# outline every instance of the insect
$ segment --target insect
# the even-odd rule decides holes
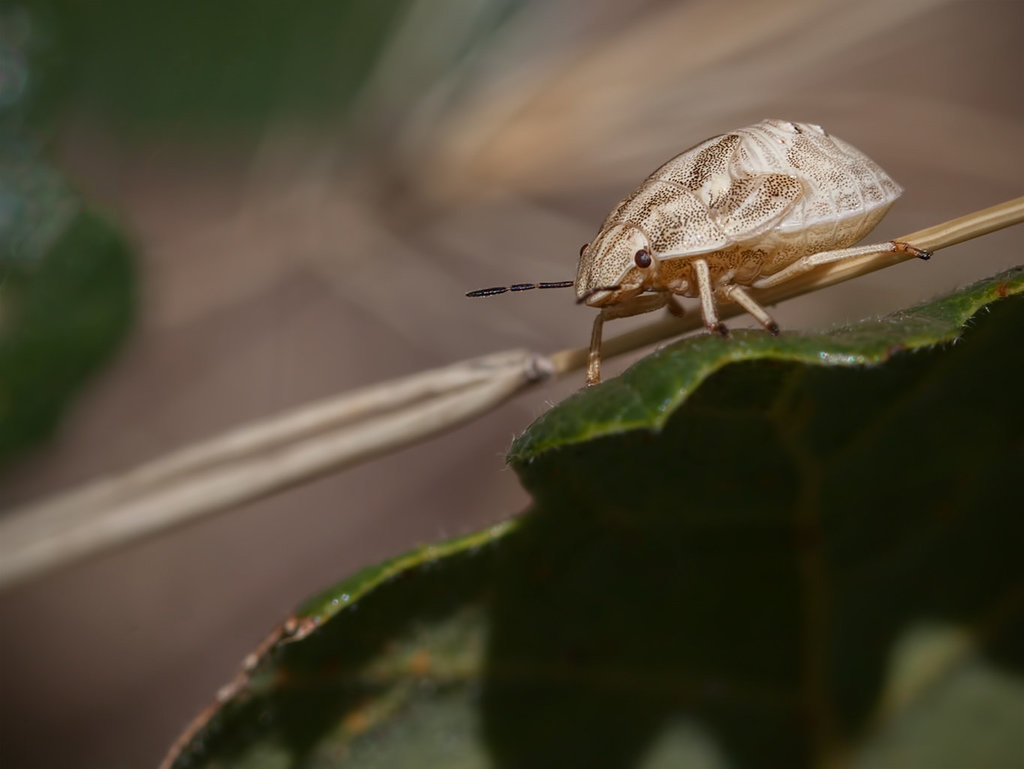
[[[587,385],[600,382],[600,348],[604,321],[648,312],[665,307],[678,316],[684,313],[675,296],[698,297],[705,327],[712,333],[729,334],[716,309],[719,301],[736,303],[774,335],[780,327],[746,289],[777,285],[820,265],[872,253],[896,251],[927,259],[931,254],[899,241],[851,247],[873,229],[902,192],[902,188],[865,154],[814,124],[769,119],[707,140],[681,153],[657,169],[607,216],[594,240],[582,247],[575,281],[518,284],[469,292],[466,296],[483,296],[535,288],[575,287],[577,302],[600,309],[594,323],[588,359]]]

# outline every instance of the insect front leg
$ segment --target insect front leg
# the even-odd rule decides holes
[[[628,317],[656,310],[666,305],[669,301],[669,295],[662,293],[635,298],[619,304],[608,305],[602,308],[594,321],[588,359],[586,382],[587,386],[596,384],[600,382],[600,358],[603,324],[605,320]]]
[[[753,283],[753,287],[760,289],[776,285],[787,281],[818,266],[861,256],[891,252],[907,253],[925,260],[930,259],[930,252],[920,250],[902,241],[890,241],[885,243],[851,247],[843,249],[820,252],[803,257],[778,272],[760,279]]]
[[[683,318],[686,314],[686,310],[683,306],[673,294],[667,294],[667,308],[670,314],[677,318]]]

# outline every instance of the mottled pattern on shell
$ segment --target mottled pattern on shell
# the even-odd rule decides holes
[[[853,146],[828,134],[818,125],[777,120],[768,120],[704,141],[663,164],[609,214],[597,236],[581,256],[575,285],[578,297],[595,287],[647,283],[693,296],[690,259],[697,255],[707,260],[715,285],[725,278],[742,285],[778,271],[808,254],[847,247],[861,239],[873,228],[903,191],[881,168]],[[654,279],[634,266],[635,252],[646,247],[658,262]]]

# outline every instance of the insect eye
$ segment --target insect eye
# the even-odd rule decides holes
[[[636,252],[634,259],[637,266],[641,268],[648,268],[652,263],[652,259],[648,250],[645,249],[641,249]]]
[[[589,245],[589,243],[585,243],[580,247],[579,254],[581,258]]]

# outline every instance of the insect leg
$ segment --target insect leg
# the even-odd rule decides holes
[[[680,319],[686,315],[686,310],[679,302],[674,295],[668,294],[667,308],[670,314]]]
[[[587,386],[600,383],[600,358],[603,324],[605,320],[628,317],[652,311],[664,307],[669,300],[669,295],[663,293],[650,296],[638,297],[623,303],[604,306],[595,318],[588,356],[586,382]]]
[[[923,251],[901,241],[890,241],[885,243],[865,245],[842,249],[821,252],[803,257],[778,272],[760,279],[752,285],[756,288],[765,288],[782,283],[796,276],[822,265],[857,257],[888,252],[908,253],[925,260],[931,257],[930,252]]]
[[[586,385],[588,386],[596,384],[600,382],[600,353],[604,315],[604,310],[601,310],[595,318],[593,326],[588,358],[586,377]]]
[[[692,263],[695,272],[702,313],[706,327],[712,332],[716,332],[724,336],[728,336],[728,329],[719,319],[711,281],[709,268],[706,261],[702,259],[694,259]]]
[[[777,335],[780,328],[767,311],[739,286],[734,284],[728,284],[719,288],[718,292],[722,297],[739,305],[759,322],[771,335]]]

